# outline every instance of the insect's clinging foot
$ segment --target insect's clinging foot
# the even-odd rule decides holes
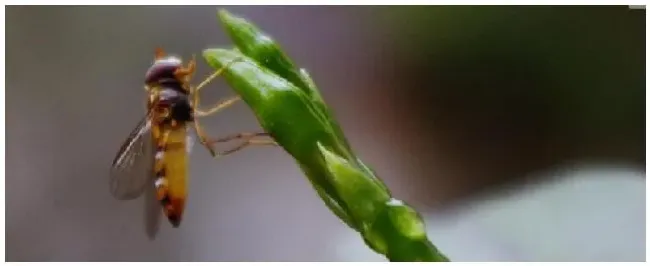
[[[237,57],[219,69],[209,76],[203,81],[194,89],[194,93],[198,92],[198,91],[206,85],[212,80],[223,73],[223,71],[224,71],[233,64],[239,61],[243,60],[243,58],[241,57]]]

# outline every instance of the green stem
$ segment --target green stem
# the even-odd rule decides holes
[[[284,53],[278,44],[251,23],[220,9],[219,17],[237,49],[207,49],[202,55],[213,68],[218,69],[234,60],[239,60],[225,70],[223,75],[227,82],[253,111],[264,130],[270,134],[282,148],[294,158],[328,208],[349,226],[361,234],[366,244],[375,251],[386,256],[391,261],[450,261],[428,239],[423,221],[418,213],[407,205],[392,197],[387,187],[353,152],[339,125],[321,96],[315,84],[304,69],[299,69]]]

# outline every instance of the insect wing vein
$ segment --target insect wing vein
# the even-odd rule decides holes
[[[144,191],[147,184],[151,182],[151,165],[153,162],[153,148],[150,131],[151,127],[149,116],[145,116],[134,129],[121,147],[112,164],[110,174],[110,192],[115,198],[125,200],[134,199],[140,196]]]

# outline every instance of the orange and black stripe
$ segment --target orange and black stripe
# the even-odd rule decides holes
[[[164,128],[156,144],[155,169],[155,182],[158,199],[162,204],[164,213],[174,227],[179,227],[184,209],[186,193],[187,165],[187,155],[185,147],[186,134],[185,125],[176,125],[174,128],[167,124],[158,126]]]

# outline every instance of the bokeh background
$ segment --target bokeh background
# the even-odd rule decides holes
[[[632,10],[628,6],[574,7],[444,7],[298,7],[232,6],[227,9],[253,21],[279,41],[296,63],[309,70],[359,156],[383,178],[396,198],[403,199],[424,215],[431,240],[454,261],[645,261],[645,10]],[[165,222],[156,241],[150,242],[144,233],[142,199],[129,202],[113,200],[108,191],[108,170],[114,154],[143,113],[143,76],[153,57],[153,48],[159,46],[186,59],[206,48],[232,46],[216,18],[216,7],[6,6],[6,92],[7,128],[6,195],[6,258],[10,261],[378,261],[384,259],[370,251],[357,235],[326,209],[294,162],[283,150],[269,147],[251,148],[215,161],[198,145],[191,156],[191,193],[181,229],[173,229]],[[217,135],[260,129],[250,109],[241,104],[202,122],[211,133]],[[234,94],[221,79],[203,93],[206,104]],[[210,74],[205,62],[199,61],[197,79]]]

